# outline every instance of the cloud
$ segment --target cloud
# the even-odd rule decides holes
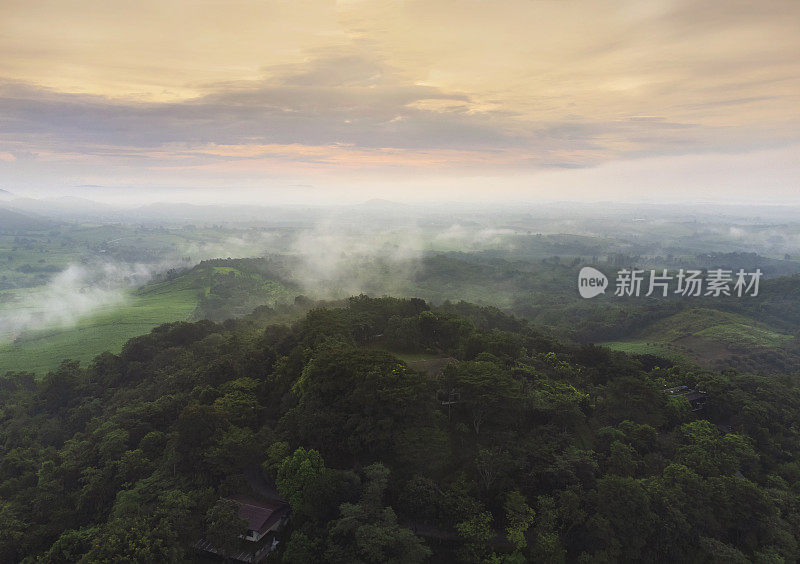
[[[223,145],[252,144],[352,145],[362,148],[449,148],[502,147],[517,144],[516,136],[504,131],[496,115],[472,114],[462,110],[434,111],[413,106],[424,100],[468,101],[463,94],[444,93],[433,88],[402,83],[388,73],[382,75],[375,63],[354,57],[313,61],[307,69],[303,65],[293,73],[271,79],[210,86],[208,95],[177,103],[144,103],[110,99],[100,96],[67,94],[16,83],[0,84],[0,124],[6,140],[25,138],[32,144],[54,150],[76,143],[86,152],[100,152],[106,147],[141,149],[158,147],[168,143],[201,144],[211,141]]]
[[[111,99],[102,96],[62,93],[17,83],[0,83],[0,141],[35,149],[39,160],[86,160],[99,163],[104,159],[128,166],[203,168],[226,162],[251,170],[259,170],[245,161],[261,161],[272,167],[278,161],[346,169],[385,165],[414,166],[509,168],[585,167],[627,154],[658,154],[709,149],[716,128],[671,122],[659,117],[638,117],[610,122],[570,119],[560,122],[527,120],[507,111],[472,109],[469,95],[404,82],[392,68],[354,56],[315,60],[295,67],[283,66],[268,80],[209,85],[209,94],[181,102],[149,103]],[[728,143],[737,136],[728,134]]]
[[[322,172],[347,175],[362,170],[411,175],[436,168],[441,174],[484,173],[514,175],[526,171],[587,168],[631,158],[753,151],[797,142],[800,122],[800,42],[796,29],[800,4],[775,0],[757,4],[735,0],[723,6],[678,0],[666,2],[506,2],[456,1],[260,3],[230,2],[225,7],[177,1],[168,6],[147,0],[122,8],[86,3],[83,10],[50,1],[47,11],[8,1],[0,9],[0,78],[0,153],[17,157],[0,163],[1,180],[107,184],[156,182],[183,174],[183,185],[207,181],[265,183],[279,174],[291,175],[286,184],[306,183],[305,175]]]

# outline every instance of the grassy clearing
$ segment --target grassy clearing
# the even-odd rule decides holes
[[[391,354],[408,364],[423,361],[433,360],[438,359],[443,357],[441,355],[425,353],[402,353],[392,352]]]
[[[713,326],[695,333],[697,336],[724,343],[734,348],[741,348],[750,349],[758,347],[765,348],[777,348],[792,340],[791,336],[774,332],[768,329],[739,323]]]
[[[291,290],[277,282],[261,279],[261,275],[226,267],[194,268],[168,281],[154,282],[127,292],[125,301],[121,304],[110,305],[82,319],[74,326],[27,332],[14,344],[0,343],[0,372],[26,370],[41,375],[54,368],[65,358],[87,362],[104,351],[119,352],[128,339],[148,332],[154,327],[164,323],[189,319],[198,307],[202,298],[208,296],[214,280],[226,279],[230,276],[251,278],[255,280],[254,290],[241,291],[242,296],[249,299],[246,303],[233,302],[219,297],[226,318],[247,313],[259,305],[288,299],[294,295]],[[27,290],[5,292],[10,296],[15,292],[23,293]]]
[[[631,354],[649,354],[667,358],[674,361],[680,361],[685,360],[684,355],[678,350],[666,344],[640,341],[614,341],[601,343],[604,346],[611,349]]]
[[[170,287],[166,284],[155,284],[144,289],[131,291],[126,304],[113,306],[80,321],[77,325],[65,328],[35,332],[25,336],[23,340],[15,344],[0,344],[0,372],[25,370],[41,375],[54,368],[66,357],[86,363],[103,351],[119,352],[128,339],[148,332],[154,327],[163,323],[188,319],[198,303],[198,290],[190,287],[180,288]]]
[[[737,314],[702,308],[692,308],[653,323],[628,340],[602,343],[605,347],[634,354],[653,354],[676,360],[683,358],[691,359],[705,366],[715,360],[727,358],[739,353],[749,353],[759,350],[780,348],[792,340],[792,336],[776,332],[751,318]]]

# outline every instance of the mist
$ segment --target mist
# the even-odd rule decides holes
[[[418,228],[392,229],[380,229],[377,225],[355,226],[341,226],[327,220],[311,229],[301,231],[290,245],[289,254],[295,256],[298,261],[293,277],[307,295],[322,298],[335,298],[378,291],[388,293],[405,289],[408,281],[414,274],[416,262],[425,250],[423,233]],[[389,272],[393,275],[389,280],[379,274]]]
[[[3,309],[0,319],[0,341],[12,341],[26,332],[47,329],[57,329],[71,327],[85,317],[123,305],[127,299],[126,288],[138,286],[150,280],[158,268],[142,264],[103,263],[91,265],[71,264],[58,274],[46,285],[26,291]]]
[[[70,328],[88,317],[127,305],[135,288],[172,269],[188,269],[206,259],[280,256],[290,265],[286,274],[299,292],[316,299],[341,298],[362,293],[374,295],[407,295],[415,290],[415,282],[425,256],[437,253],[488,253],[507,260],[540,260],[561,254],[589,256],[622,252],[632,255],[693,255],[702,247],[702,252],[754,252],[780,259],[800,255],[800,225],[785,208],[657,206],[552,204],[547,206],[503,205],[478,207],[462,204],[415,206],[376,200],[355,206],[292,208],[253,208],[245,211],[232,207],[201,206],[151,207],[134,212],[104,209],[103,214],[123,214],[107,225],[132,233],[123,238],[107,235],[105,240],[92,243],[82,260],[72,261],[45,282],[0,293],[0,342],[9,342],[29,332]],[[62,208],[55,210],[48,204],[37,208],[29,200],[25,205],[39,210],[38,221],[47,216],[61,222],[72,217]],[[136,248],[147,250],[146,260],[136,259]],[[796,268],[788,264],[781,272]]]

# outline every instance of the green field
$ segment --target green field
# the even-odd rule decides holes
[[[198,290],[190,287],[177,288],[167,283],[162,283],[129,292],[128,299],[123,305],[112,306],[101,312],[83,319],[75,326],[32,333],[14,344],[0,344],[0,373],[23,370],[42,374],[54,368],[65,358],[87,362],[102,351],[119,352],[126,341],[132,337],[149,332],[153,327],[169,321],[187,320],[198,304]]]
[[[128,339],[148,332],[154,327],[164,323],[206,317],[219,321],[248,313],[258,306],[290,301],[297,294],[281,283],[269,279],[265,274],[247,270],[248,263],[244,260],[241,268],[214,266],[204,263],[164,281],[150,283],[137,289],[128,289],[123,302],[101,308],[93,314],[82,318],[74,325],[38,331],[27,331],[13,343],[0,343],[0,374],[10,371],[30,371],[40,375],[56,367],[65,358],[87,362],[104,351],[119,352]]]
[[[651,354],[677,360],[682,358],[676,351],[663,344],[638,341],[608,341],[600,344],[611,349],[631,354]]]

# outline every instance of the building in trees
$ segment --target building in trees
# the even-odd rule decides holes
[[[277,547],[278,542],[275,537],[276,533],[285,525],[289,515],[289,504],[279,500],[259,501],[242,497],[236,497],[226,500],[235,503],[238,508],[238,517],[245,526],[238,536],[238,541],[233,549],[222,552],[214,543],[206,539],[201,540],[194,546],[200,550],[216,554],[221,554],[230,559],[237,561],[254,563],[262,560]]]
[[[289,507],[285,502],[277,501],[271,501],[267,502],[250,500],[245,498],[237,498],[233,499],[239,504],[239,516],[248,522],[248,527],[247,534],[242,536],[247,540],[253,542],[258,542],[271,532],[276,532],[283,527],[288,517]]]
[[[667,393],[673,398],[680,397],[684,398],[690,404],[692,411],[700,411],[705,405],[707,397],[707,393],[705,392],[692,389],[684,385],[667,389]]]

